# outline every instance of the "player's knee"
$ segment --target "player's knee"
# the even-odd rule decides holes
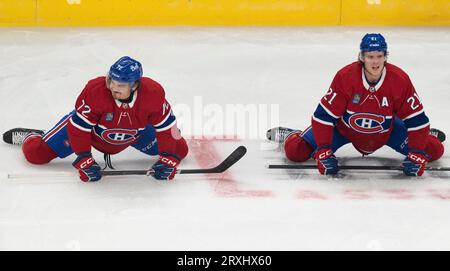
[[[186,140],[184,138],[180,138],[182,139],[177,140],[177,145],[176,152],[178,156],[180,159],[184,159],[187,155],[189,150]]]
[[[429,161],[429,162],[437,160],[442,157],[442,156],[444,152],[444,146],[437,138],[433,136],[429,136],[428,142],[427,146],[425,150],[431,157]]]
[[[25,141],[22,146],[22,150],[26,159],[29,163],[36,164],[44,164],[48,163],[52,160],[57,157],[54,151],[44,142],[40,136],[33,136]]]
[[[301,137],[299,133],[297,133],[292,135],[287,138],[284,144],[285,153],[287,158],[292,161],[297,162],[303,162],[309,159],[313,150],[312,146],[308,143]]]

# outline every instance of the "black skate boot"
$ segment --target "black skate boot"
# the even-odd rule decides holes
[[[32,134],[36,134],[42,136],[44,135],[44,131],[40,130],[24,128],[15,128],[8,131],[3,134],[3,139],[5,143],[16,145],[22,145],[24,140],[28,135]]]
[[[272,128],[267,131],[266,136],[268,140],[273,141],[279,143],[283,143],[287,137],[293,133],[302,133],[300,132],[302,131],[284,127],[274,127],[276,128]]]
[[[435,128],[431,128],[429,134],[437,138],[440,142],[444,142],[446,138],[446,137],[445,133]]]

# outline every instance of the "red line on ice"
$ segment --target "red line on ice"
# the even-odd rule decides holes
[[[235,180],[232,174],[233,167],[223,173],[219,174],[205,174],[216,195],[223,197],[273,197],[273,191],[263,190],[247,190],[240,188],[238,183]],[[201,168],[209,168],[218,165],[226,157],[222,157],[217,151],[214,142],[219,140],[201,139],[197,139],[195,140],[190,140],[189,143],[190,152],[196,160],[198,164]]]

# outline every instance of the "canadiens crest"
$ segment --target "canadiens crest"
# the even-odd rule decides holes
[[[354,130],[358,132],[366,134],[370,134],[379,133],[383,131],[384,129],[383,125],[385,121],[385,116],[368,113],[355,113],[349,117],[348,122],[349,126]]]
[[[108,129],[101,132],[101,138],[106,142],[113,145],[123,145],[128,144],[132,142],[137,139],[136,135],[138,134],[138,130],[131,130],[118,128],[116,129]]]

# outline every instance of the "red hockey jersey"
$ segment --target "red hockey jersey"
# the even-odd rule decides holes
[[[320,102],[312,118],[313,133],[318,147],[331,145],[334,127],[356,147],[361,153],[368,154],[373,152],[387,143],[393,127],[395,116],[403,120],[408,131],[408,148],[424,150],[429,130],[429,121],[417,94],[407,74],[402,70],[394,65],[387,63],[384,68],[380,79],[374,86],[368,83],[364,74],[363,67],[359,62],[355,62],[338,71],[329,89]]]
[[[176,119],[172,112],[171,107],[165,98],[165,93],[161,85],[149,78],[142,77],[139,88],[135,91],[129,103],[123,103],[113,98],[106,84],[106,78],[102,76],[88,82],[76,101],[75,110],[70,119],[68,126],[68,134],[71,146],[75,153],[87,152],[91,151],[91,145],[102,152],[112,154],[118,153],[139,140],[141,136],[141,132],[145,129],[146,125],[151,124],[155,129],[159,152],[164,152],[175,153],[175,140],[172,135],[171,128],[176,126]]]

